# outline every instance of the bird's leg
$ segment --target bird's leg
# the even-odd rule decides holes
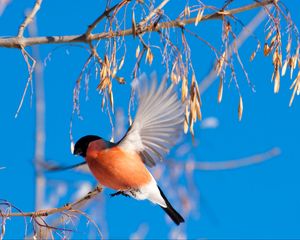
[[[112,197],[116,197],[114,196],[122,195],[128,197],[130,196],[123,191],[118,191],[112,194],[109,195]]]
[[[117,192],[110,194],[110,197],[114,197],[119,195],[123,193],[121,191],[117,191]]]

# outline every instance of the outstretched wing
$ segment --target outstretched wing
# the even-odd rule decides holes
[[[164,154],[168,153],[170,148],[174,145],[183,126],[184,116],[183,106],[178,98],[176,93],[173,89],[173,85],[166,89],[166,78],[158,87],[155,76],[151,80],[150,88],[147,83],[148,81],[144,79],[139,79],[138,87],[139,99],[139,104],[135,119],[132,125],[128,130],[125,136],[124,136],[117,145],[125,150],[139,152],[145,164],[151,167],[155,165],[158,160],[162,160]]]

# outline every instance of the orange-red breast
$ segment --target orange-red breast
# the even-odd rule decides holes
[[[184,118],[182,105],[178,99],[176,94],[173,90],[173,86],[166,89],[164,80],[158,88],[156,85],[156,80],[152,79],[150,89],[144,80],[139,85],[138,89],[139,97],[139,106],[133,123],[123,138],[118,143],[112,143],[94,135],[84,136],[77,141],[74,148],[74,154],[84,157],[92,173],[101,184],[117,191],[114,195],[121,194],[128,195],[138,200],[142,200],[147,199],[153,203],[159,205],[170,217],[177,225],[184,221],[183,217],[173,208],[162,191],[158,186],[154,178],[145,166],[153,167],[158,160],[162,160],[164,153],[165,155],[174,144],[182,127]]]

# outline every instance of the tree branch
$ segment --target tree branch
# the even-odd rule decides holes
[[[39,10],[42,2],[42,0],[36,0],[36,1],[32,10],[26,18],[25,18],[24,22],[20,25],[17,37],[20,38],[22,38],[24,34],[24,31],[25,29],[28,25],[33,19]]]
[[[77,207],[89,200],[93,198],[101,192],[103,191],[103,188],[101,186],[97,186],[94,190],[88,193],[88,194],[72,203],[68,203],[61,207],[57,208],[53,208],[40,210],[33,212],[24,212],[10,213],[6,214],[0,211],[0,216],[3,217],[42,217],[52,215],[54,214],[72,210],[74,210],[76,206]]]
[[[80,42],[88,42],[94,40],[107,39],[120,36],[124,36],[133,35],[133,29],[129,28],[121,31],[108,32],[104,32],[91,35],[88,40],[85,33],[80,35],[56,36],[47,36],[26,38],[14,37],[0,38],[0,47],[15,48],[20,48],[20,46],[24,46],[23,47],[41,44],[58,44]],[[245,6],[224,11],[220,11],[215,13],[205,15],[201,18],[201,22],[209,20],[222,19],[226,15],[232,15],[240,13],[264,6],[274,3],[274,0],[265,0],[261,2],[257,2]],[[159,31],[162,29],[176,27],[181,27],[188,24],[192,24],[196,22],[196,17],[194,18],[189,18],[181,20],[175,20],[159,23],[155,25],[153,24],[147,25],[142,27],[138,30],[137,34],[141,34],[147,32]]]

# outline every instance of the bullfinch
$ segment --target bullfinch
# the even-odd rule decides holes
[[[183,106],[172,86],[166,88],[166,79],[158,86],[154,77],[148,87],[147,80],[140,80],[138,87],[139,102],[135,118],[132,124],[124,136],[119,142],[115,143],[105,140],[97,135],[88,135],[81,138],[77,141],[74,147],[74,154],[82,156],[87,164],[92,173],[99,182],[101,184],[116,191],[115,196],[120,194],[134,198],[138,200],[143,200],[147,199],[153,203],[159,205],[177,225],[185,221],[183,218],[172,206],[160,188],[152,175],[148,170],[146,166],[151,167],[155,166],[157,162],[163,159],[163,157],[176,142],[177,138],[183,127],[184,115]]]

